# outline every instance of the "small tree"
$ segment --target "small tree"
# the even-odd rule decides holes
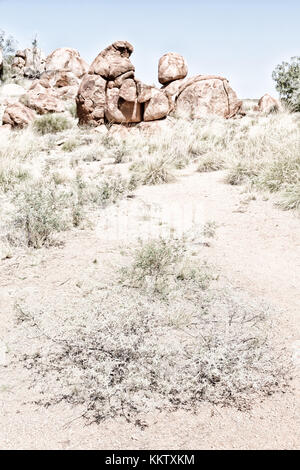
[[[11,79],[11,64],[12,64],[16,46],[17,44],[12,36],[7,36],[3,30],[0,30],[0,49],[3,55],[3,65],[0,71],[0,80],[4,82]]]
[[[291,58],[291,63],[283,62],[276,67],[272,74],[272,78],[276,83],[276,90],[280,93],[280,98],[284,101],[291,107],[293,111],[300,111],[300,57],[296,56]]]
[[[36,74],[36,78],[39,78],[39,74],[40,75],[37,70],[38,68],[38,41],[37,36],[36,34],[32,41],[32,46],[33,64],[33,72],[35,76]]]
[[[16,46],[16,42],[12,36],[7,36],[5,32],[2,30],[0,30],[0,49],[2,49],[3,55],[4,57],[8,57],[14,54]]]

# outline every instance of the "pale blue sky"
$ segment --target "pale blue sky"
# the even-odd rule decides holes
[[[136,76],[149,83],[157,83],[157,65],[159,57],[169,51],[178,52],[186,58],[189,68],[189,76],[197,74],[219,74],[228,78],[232,86],[241,98],[258,98],[266,92],[276,94],[271,76],[273,68],[283,60],[289,60],[291,56],[300,55],[300,0],[209,0],[154,0],[150,1],[124,0],[103,1],[97,0],[0,0],[0,28],[15,36],[21,49],[29,46],[33,37],[37,34],[41,46],[47,54],[57,47],[69,46],[78,49],[82,56],[89,62],[104,48],[115,40],[125,39],[132,43],[135,49],[131,58],[136,68]]]

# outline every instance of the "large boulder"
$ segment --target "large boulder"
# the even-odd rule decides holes
[[[129,78],[124,80],[120,88],[119,95],[119,97],[126,101],[131,102],[135,102],[137,99],[137,88],[135,80],[131,78]]]
[[[54,51],[47,59],[49,66],[57,67],[60,65],[65,68],[61,70],[57,69],[48,70],[42,73],[39,79],[34,81],[24,98],[26,105],[41,114],[56,112],[65,112],[64,100],[74,100],[78,92],[80,81],[78,74],[81,75],[80,67],[81,59],[76,51],[67,49],[66,57],[62,57],[61,49]],[[74,55],[70,53],[74,51]],[[49,57],[52,59],[48,61]]]
[[[281,105],[279,101],[268,94],[264,94],[260,99],[258,103],[258,107],[254,109],[262,113],[269,114],[273,112],[277,112],[281,109]]]
[[[41,75],[39,82],[43,87],[48,89],[52,89],[52,94],[61,99],[75,99],[77,94],[80,82],[80,79],[73,74],[73,72],[65,71],[55,71],[51,71],[45,72]]]
[[[35,81],[32,85],[26,94],[23,99],[26,104],[26,106],[34,110],[40,114],[54,113],[64,112],[65,108],[64,103],[57,97],[52,88],[46,88],[41,85],[39,81]]]
[[[158,79],[161,84],[166,84],[171,82],[175,80],[183,79],[187,76],[188,70],[187,65],[184,58],[180,55],[176,53],[168,53],[160,58],[158,66]]]
[[[55,50],[46,58],[45,67],[46,72],[52,71],[69,72],[73,72],[74,76],[80,78],[87,73],[88,69],[88,65],[81,57],[78,51],[74,49],[65,47],[63,48],[59,48]]]
[[[104,123],[106,99],[106,81],[101,76],[86,74],[83,78],[78,91],[76,99],[77,109],[77,113],[79,120],[79,124],[89,124],[95,126],[97,126]]]
[[[175,98],[175,108],[177,116],[183,115],[195,119],[210,115],[217,115],[227,118],[234,117],[240,110],[242,106],[242,102],[238,100],[237,96],[230,86],[227,79],[223,77],[198,75],[184,82],[180,88]]]
[[[47,71],[42,74],[39,81],[41,85],[47,88],[51,88],[52,87],[56,88],[60,88],[68,86],[75,86],[79,87],[80,79],[74,75],[74,73],[67,71],[54,70],[52,71]]]
[[[2,121],[4,125],[8,125],[14,128],[21,128],[25,127],[33,121],[36,117],[36,113],[21,103],[8,104],[5,110]]]
[[[145,103],[144,108],[144,121],[153,121],[161,119],[165,117],[169,114],[170,109],[170,105],[169,100],[165,93],[163,91],[153,88],[152,93],[151,99]]]
[[[95,59],[92,63],[88,73],[99,75],[108,80],[113,80],[125,73],[130,72],[134,72],[135,69],[131,62],[129,58],[133,51],[133,46],[129,42],[125,41],[117,41],[112,44],[102,51]]]
[[[142,121],[142,107],[140,103],[136,100],[126,101],[120,97],[120,89],[115,87],[111,88],[108,88],[106,92],[106,99],[105,116],[108,122],[115,123],[125,123],[123,124],[136,123]]]

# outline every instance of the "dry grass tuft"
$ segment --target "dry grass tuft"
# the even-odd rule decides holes
[[[162,158],[150,158],[145,160],[139,161],[135,163],[131,166],[131,170],[137,181],[138,181],[142,184],[147,185],[147,184],[152,185],[167,183],[174,181],[174,176],[171,171],[171,162]]]

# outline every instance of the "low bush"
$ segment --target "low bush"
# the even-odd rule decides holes
[[[63,402],[80,406],[80,414],[90,422],[99,422],[107,418],[121,417],[143,427],[147,424],[145,413],[155,410],[171,411],[181,409],[196,411],[200,403],[206,402],[223,406],[234,406],[241,410],[250,409],[253,403],[277,392],[285,392],[289,382],[290,363],[285,352],[272,346],[269,308],[239,291],[211,288],[206,281],[204,290],[199,282],[197,271],[190,269],[180,243],[168,240],[150,241],[137,250],[129,274],[129,285],[133,280],[136,285],[118,286],[111,284],[91,291],[88,297],[82,298],[77,306],[72,303],[73,312],[63,304],[55,304],[55,315],[50,312],[48,303],[44,310],[40,303],[36,313],[29,304],[17,304],[17,318],[22,336],[29,326],[37,332],[36,337],[43,335],[43,348],[39,342],[34,346],[30,340],[30,350],[20,352],[20,358],[29,372],[39,394],[35,402],[47,406]],[[174,278],[175,287],[165,298],[144,290],[145,277],[157,279],[168,275]],[[174,269],[179,259],[187,269],[179,271]]]
[[[41,117],[37,118],[33,123],[33,128],[37,134],[43,135],[48,134],[54,134],[71,128],[73,125],[70,119],[64,115],[60,114],[46,114]]]

